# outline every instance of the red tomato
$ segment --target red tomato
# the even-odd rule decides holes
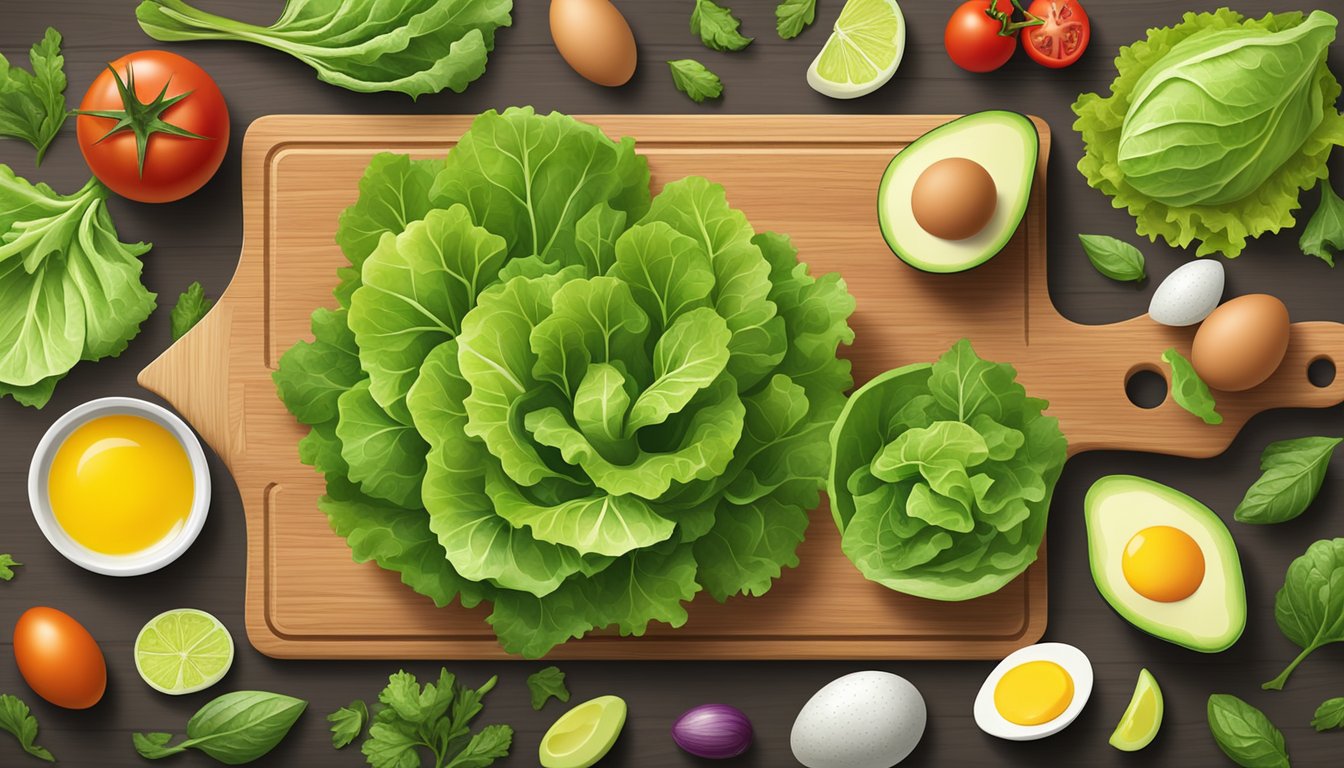
[[[944,39],[946,51],[953,62],[964,69],[974,72],[989,72],[1002,66],[1013,56],[1017,41],[1015,30],[1003,35],[1005,30],[1003,21],[991,17],[987,12],[991,6],[1001,13],[1011,17],[1014,8],[1009,0],[968,0],[955,10],[946,26]]]
[[[1087,47],[1090,40],[1090,23],[1087,13],[1077,0],[1034,0],[1028,9],[1029,14],[1043,20],[1044,24],[1025,28],[1022,33],[1024,47],[1030,57],[1038,63],[1051,68],[1061,68],[1069,66],[1078,60]]]
[[[22,614],[15,626],[13,641],[14,654],[20,673],[35,693],[54,705],[70,709],[86,709],[98,703],[105,691],[107,679],[105,659],[96,641],[82,625],[66,613],[49,607],[34,607]]]
[[[84,96],[77,120],[78,141],[87,163],[98,179],[120,195],[141,202],[171,202],[192,194],[212,178],[221,164],[228,147],[230,127],[226,103],[215,81],[198,65],[174,53],[152,50],[133,53],[112,62],[94,81]],[[117,118],[129,112],[138,116],[134,125],[123,125]],[[139,104],[126,104],[130,98]]]

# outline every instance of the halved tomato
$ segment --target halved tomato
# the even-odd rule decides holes
[[[1025,28],[1021,33],[1024,47],[1030,57],[1038,63],[1051,68],[1061,68],[1069,66],[1076,62],[1086,49],[1090,40],[1090,23],[1087,13],[1077,0],[1034,0],[1027,11],[1030,16],[1040,19],[1043,23]]]

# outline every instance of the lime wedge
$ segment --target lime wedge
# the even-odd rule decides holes
[[[1148,670],[1142,669],[1129,705],[1109,740],[1110,745],[1120,750],[1133,752],[1142,749],[1152,742],[1158,733],[1163,715],[1163,698],[1159,687],[1155,679]]]
[[[144,626],[135,640],[134,655],[137,670],[144,681],[155,690],[172,695],[181,695],[200,691],[217,683],[230,669],[234,656],[233,640],[226,627],[209,613],[193,609],[176,609],[158,615]]]
[[[840,99],[855,98],[875,91],[891,79],[900,64],[905,48],[906,29],[902,12],[896,0],[848,0],[841,11],[828,40],[809,68],[807,75],[808,84],[815,90],[827,96]]]
[[[625,701],[619,697],[608,695],[590,700],[576,706],[560,717],[545,734],[539,746],[539,762],[543,768],[590,768],[610,751],[625,724],[627,709]]]

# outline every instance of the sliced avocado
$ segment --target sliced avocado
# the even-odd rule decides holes
[[[1242,634],[1246,621],[1245,589],[1237,548],[1226,526],[1209,508],[1179,491],[1147,479],[1125,475],[1104,476],[1091,486],[1085,500],[1085,518],[1088,536],[1091,571],[1099,592],[1120,615],[1138,628],[1157,637],[1199,652],[1216,653],[1231,647]],[[1194,591],[1182,599],[1163,601],[1148,598],[1134,587],[1125,573],[1124,556],[1136,534],[1154,527],[1172,527],[1185,534],[1197,544],[1204,561],[1203,574]]]
[[[1038,160],[1039,136],[1032,120],[1018,113],[994,110],[967,115],[931,130],[896,154],[883,175],[878,194],[878,219],[884,238],[893,252],[909,265],[926,272],[949,273],[964,271],[984,263],[1000,252],[1013,236],[1026,211]],[[922,174],[935,163],[950,158],[969,159],[987,170],[995,185],[997,203],[987,223],[974,235],[958,240],[943,239],[927,232],[917,221],[912,207],[912,193]],[[949,207],[957,205],[959,200],[948,200]]]
[[[544,768],[590,768],[609,752],[623,729],[627,713],[626,702],[617,696],[608,695],[592,699],[576,706],[560,717],[545,734],[539,746],[539,763]]]

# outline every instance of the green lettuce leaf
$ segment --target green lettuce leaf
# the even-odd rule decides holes
[[[1311,255],[1321,259],[1333,268],[1335,257],[1344,252],[1344,200],[1335,192],[1328,179],[1322,179],[1319,185],[1321,196],[1317,210],[1309,220],[1300,238],[1299,245],[1304,254]]]

